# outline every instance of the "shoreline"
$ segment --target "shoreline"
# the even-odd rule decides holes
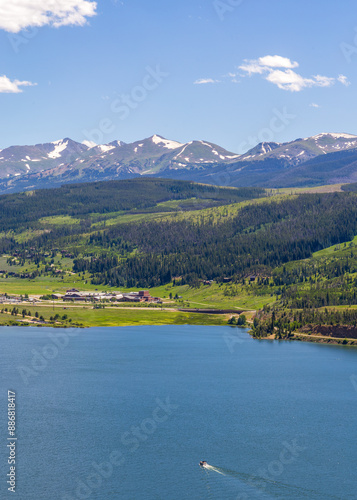
[[[102,304],[103,308],[96,308],[92,303],[80,304],[64,302],[44,302],[30,303],[25,301],[17,303],[18,309],[14,315],[11,308],[17,309],[13,303],[2,303],[3,308],[0,312],[0,327],[5,326],[65,328],[80,328],[142,326],[183,325],[210,326],[235,326],[229,323],[233,313],[239,315],[244,312],[248,315],[246,327],[250,336],[254,339],[263,340],[290,340],[294,341],[357,347],[357,339],[328,336],[314,333],[293,332],[288,336],[283,336],[279,339],[276,333],[265,337],[257,337],[250,328],[253,322],[252,318],[253,310],[214,308],[175,308],[168,304],[164,307],[132,306],[113,304]],[[32,311],[26,310],[31,307]],[[25,305],[26,309],[21,310]]]
[[[291,334],[291,337],[283,337],[279,339],[274,335],[270,335],[266,337],[257,337],[253,335],[251,331],[249,333],[253,339],[262,340],[273,340],[286,341],[305,342],[318,344],[322,344],[339,345],[349,347],[357,347],[357,339],[331,337],[305,334],[298,332]]]
[[[319,343],[338,345],[349,346],[357,346],[357,339],[331,337],[305,334],[298,332],[294,334],[292,340],[304,342]]]

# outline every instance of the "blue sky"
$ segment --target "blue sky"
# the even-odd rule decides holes
[[[18,8],[16,1],[0,0],[0,42],[1,46],[0,77],[1,128],[0,148],[18,144],[34,144],[69,137],[80,142],[87,140],[104,143],[117,139],[130,142],[156,134],[183,142],[200,139],[216,143],[234,152],[242,152],[261,140],[283,142],[324,132],[344,132],[357,134],[357,100],[355,95],[357,82],[357,10],[355,1],[312,0],[183,0],[179,2],[134,0],[99,0],[96,4],[90,0],[27,0],[23,0]]]

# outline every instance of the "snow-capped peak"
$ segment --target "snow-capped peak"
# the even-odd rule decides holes
[[[357,137],[356,135],[349,134],[343,133],[320,133],[320,134],[313,136],[312,139],[320,139],[328,136],[332,137],[336,139],[356,139]]]
[[[164,147],[168,149],[176,149],[183,146],[183,144],[176,141],[173,141],[165,139],[160,136],[156,135],[153,135],[151,139],[154,144],[162,144],[163,146]]]

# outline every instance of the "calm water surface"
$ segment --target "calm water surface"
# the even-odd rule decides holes
[[[251,340],[245,331],[223,327],[162,326],[158,327],[98,328],[74,331],[75,336],[67,336],[73,331],[32,328],[0,328],[0,497],[24,500],[50,500],[91,499],[100,500],[263,499],[357,499],[356,465],[357,461],[356,430],[357,400],[357,349],[335,346]],[[16,390],[17,412],[17,482],[15,495],[7,492],[7,390]],[[206,460],[213,468],[203,469],[198,466],[199,460]]]

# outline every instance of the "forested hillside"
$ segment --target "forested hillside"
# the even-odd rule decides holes
[[[258,188],[223,188],[184,181],[174,181],[163,179],[131,179],[133,180],[113,181],[66,185],[59,188],[38,190],[0,196],[0,232],[10,230],[15,231],[27,225],[34,228],[38,219],[55,215],[77,216],[84,220],[89,214],[104,214],[122,211],[145,211],[150,208],[150,212],[159,211],[170,211],[170,207],[159,207],[160,203],[171,201],[183,201],[192,200],[188,208],[194,209],[237,202],[265,196],[265,190]],[[173,210],[187,210],[187,204],[177,205]]]
[[[357,196],[353,193],[306,194],[263,198],[264,190],[251,188],[232,190],[184,182],[140,179],[136,180],[68,186],[60,189],[5,196],[0,197],[0,208],[3,215],[0,220],[2,236],[0,243],[2,253],[14,254],[23,261],[29,260],[38,263],[43,254],[61,251],[73,255],[73,272],[90,274],[92,283],[126,287],[149,287],[162,285],[179,276],[183,283],[195,285],[201,280],[239,280],[251,274],[268,277],[282,264],[311,257],[313,253],[329,246],[351,240],[357,233]],[[279,279],[287,280],[286,271]]]
[[[170,281],[173,276],[180,276],[189,283],[202,279],[223,279],[228,277],[241,278],[250,273],[270,275],[273,269],[283,263],[308,258],[314,252],[333,244],[348,241],[357,233],[357,198],[353,195],[335,194],[321,195],[303,195],[282,200],[244,206],[234,218],[217,222],[210,218],[200,221],[185,219],[177,221],[171,218],[159,223],[155,221],[119,226],[91,235],[89,240],[90,245],[104,249],[102,257],[96,256],[88,260],[85,256],[75,261],[74,268],[76,272],[88,271],[96,276],[97,282],[105,283],[110,282],[118,286],[158,286]],[[108,259],[108,254],[115,252],[116,245],[120,248],[124,241],[139,252],[115,263]]]

